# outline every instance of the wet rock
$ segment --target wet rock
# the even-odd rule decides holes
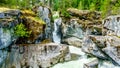
[[[50,67],[55,64],[59,62],[62,62],[69,59],[65,57],[68,57],[69,53],[69,49],[67,45],[53,43],[49,43],[47,44],[30,44],[28,45],[24,44],[24,46],[19,46],[18,49],[12,49],[12,51],[8,54],[7,59],[5,62],[7,62],[6,67],[9,68],[12,66],[16,66],[14,67],[19,68],[23,67],[22,68],[26,67],[39,68],[39,67],[44,68]],[[25,48],[21,49],[20,50],[24,50],[25,51],[21,54],[19,53],[19,48],[19,47],[23,47]],[[6,63],[3,63],[3,68],[4,68],[4,64]],[[21,45],[23,45],[22,43]]]
[[[77,47],[81,47],[82,45],[82,40],[78,38],[74,37],[70,37],[70,38],[65,39],[64,38],[63,43],[68,43],[66,44],[72,45]]]

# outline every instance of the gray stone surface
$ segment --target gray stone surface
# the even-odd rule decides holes
[[[82,46],[82,40],[78,38],[74,37],[69,37],[71,38],[64,39],[63,42],[73,46],[80,47]]]
[[[5,16],[5,14],[0,12],[0,18],[4,18]]]
[[[103,20],[103,25],[104,29],[103,32],[107,35],[113,35],[120,36],[120,26],[119,28],[120,24],[120,15],[116,15],[118,16],[110,16]],[[106,31],[106,29],[107,29],[107,30]]]
[[[82,48],[83,52],[94,55],[95,56],[102,59],[106,59],[106,56],[104,54],[96,45],[90,38],[91,37],[85,37],[83,40]]]
[[[22,47],[24,46],[19,46],[21,47],[20,51],[22,54],[19,53],[19,49],[12,49],[12,51],[7,55],[7,59],[4,61],[7,63],[3,63],[3,64],[2,68],[4,68],[6,66],[8,68],[14,67],[15,68],[24,68],[28,67],[37,68],[45,68],[50,67],[55,64],[59,62],[62,62],[66,60],[70,60],[70,58],[68,59],[67,57],[71,56],[69,54],[69,49],[67,45],[53,43],[49,43],[47,44],[31,44],[27,45],[25,44],[23,49]],[[17,46],[13,47],[14,48]],[[24,51],[23,53],[21,52]]]

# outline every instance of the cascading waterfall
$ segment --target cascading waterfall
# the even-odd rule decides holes
[[[61,35],[62,37],[61,29],[62,19],[60,18],[54,20],[54,25],[53,38],[53,42],[57,43],[61,43]]]

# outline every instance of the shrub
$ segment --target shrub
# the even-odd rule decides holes
[[[29,36],[31,32],[29,31],[27,31],[27,30],[23,24],[21,23],[15,27],[14,30],[14,34],[19,37],[29,37]]]

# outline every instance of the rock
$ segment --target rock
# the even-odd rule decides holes
[[[99,63],[98,59],[94,59],[94,60],[85,64],[84,63],[84,68],[98,68],[98,63]]]
[[[1,50],[0,51],[0,67],[2,63],[3,65],[5,58],[6,60],[7,55],[7,51]]]
[[[12,42],[12,35],[10,30],[8,29],[6,29],[6,31],[2,28],[0,28],[0,49],[2,49],[8,47]]]
[[[103,20],[103,26],[104,28],[103,33],[106,35],[113,35],[120,36],[120,26],[119,28],[120,22],[120,16],[118,15],[116,16],[110,16]]]
[[[70,8],[66,10],[70,13],[70,15],[78,17],[81,19],[90,19],[88,20],[100,19],[101,15],[101,13],[96,11],[83,10],[76,9],[74,8]]]
[[[66,37],[64,38],[69,37],[75,37],[80,39],[83,38],[84,34],[82,28],[81,30],[81,26],[77,23],[76,19],[71,19],[70,23],[63,25],[63,31],[62,29],[63,33],[63,37]]]
[[[48,39],[51,39],[52,41],[52,30],[53,32],[52,24],[53,26],[52,22],[53,22],[51,10],[48,8],[44,6],[39,6],[37,9],[38,16],[46,23],[45,33],[45,37]]]
[[[120,54],[119,48],[113,47],[107,47],[102,50],[111,58],[113,59],[111,60],[115,60],[112,62],[114,62],[118,65],[120,65],[120,56],[119,52]]]
[[[19,16],[20,12],[21,14],[20,10],[16,9],[12,9],[8,10],[4,12],[6,15],[7,16]]]
[[[109,38],[106,42],[106,47],[102,49],[113,61],[114,59],[114,63],[115,61],[119,66],[120,64],[120,54],[119,56],[120,51],[118,50],[120,50],[119,46],[119,42],[118,42],[120,39],[119,40],[116,38],[115,37],[111,38],[109,36]],[[108,38],[108,37],[107,36],[107,38]]]
[[[29,17],[24,17],[23,20],[24,23],[23,23],[27,29],[27,30],[31,32],[31,35],[29,37],[24,39],[25,38],[22,38],[18,40],[20,42],[17,42],[21,44],[22,43],[33,43],[37,40],[40,35],[42,35],[40,42],[41,41],[45,39],[45,36],[44,38],[43,34],[45,30],[44,30],[46,25],[45,22],[40,19],[37,19],[33,17],[27,16]]]
[[[81,47],[82,45],[82,40],[78,38],[74,37],[69,37],[71,38],[67,38],[63,40],[63,43],[68,43],[66,44],[72,45],[77,47]]]
[[[3,11],[2,14],[4,17],[0,19],[0,49],[3,49],[11,45],[13,42],[14,41],[17,39],[14,34],[14,27],[19,24],[19,23],[21,19],[20,16],[21,16],[20,12],[21,13],[19,10],[15,9],[14,10],[12,9],[6,9],[6,11],[0,10],[1,11]],[[0,7],[0,9],[1,9],[1,8]],[[0,14],[1,14],[1,13],[0,12]]]
[[[97,47],[96,50],[100,50],[103,53],[103,55],[106,54],[105,56],[109,61],[111,61],[111,59],[114,64],[116,64],[116,65],[120,65],[120,55],[119,55],[120,51],[119,51],[120,48],[119,48],[120,46],[119,44],[120,44],[119,40],[120,41],[120,38],[117,37],[115,36],[93,36],[91,35],[91,36],[89,36],[91,40],[92,41],[94,42],[94,44],[97,45],[94,47],[93,44],[90,43],[90,41],[89,41],[89,44],[88,44],[89,46],[93,47],[92,50],[93,50],[93,53],[91,53],[91,51],[90,51],[90,47],[88,47],[86,46],[86,51],[84,46],[84,50],[86,52],[94,55],[95,50],[94,49],[95,49],[95,47]],[[99,53],[96,55],[95,56],[97,56],[97,58]],[[99,47],[99,49],[97,49]],[[86,44],[87,45],[87,44]],[[91,44],[91,45],[90,45]],[[107,56],[106,56],[107,55]]]
[[[0,13],[0,18],[4,18],[5,17],[4,13]]]
[[[31,44],[27,45],[29,44],[26,44],[22,45],[24,44],[19,45],[18,49],[16,49],[12,48],[12,51],[8,54],[7,59],[5,62],[7,62],[6,66],[7,68],[11,68],[11,66],[14,66],[16,68],[33,67],[31,68],[45,68],[50,67],[55,64],[59,62],[62,62],[66,60],[71,60],[65,57],[68,57],[69,53],[69,49],[67,45],[53,43],[49,43],[47,44]],[[22,47],[24,48],[21,48],[19,51],[19,47]],[[21,51],[22,53],[20,54],[19,52]],[[5,64],[4,62],[3,65]],[[4,68],[4,66],[2,67]],[[23,50],[23,53],[22,51]]]
[[[88,29],[91,29],[91,34],[94,35],[102,35],[102,26],[97,26],[93,25],[95,26],[90,26],[92,27]]]
[[[109,61],[103,61],[99,63],[98,68],[120,68],[120,66],[115,65]]]
[[[63,29],[62,32],[63,30],[63,37],[69,36],[67,37],[73,36],[79,38],[83,38],[83,37],[85,33],[85,32],[89,31],[89,34],[96,35],[102,35],[102,24],[101,13],[97,11],[82,10],[77,9],[73,8],[69,8],[68,10],[67,8],[67,11],[70,16],[70,18],[66,18],[65,16],[62,16],[63,22],[63,27],[62,25]]]
[[[95,43],[97,47],[101,48],[105,48],[107,46],[105,45],[106,37],[104,36],[100,36],[90,35],[90,39]]]
[[[95,43],[91,40],[89,36],[87,38],[86,36],[83,40],[82,48],[83,52],[88,53],[86,54],[91,54],[99,58],[103,59],[107,59],[106,55],[101,51],[102,50],[98,48]]]

